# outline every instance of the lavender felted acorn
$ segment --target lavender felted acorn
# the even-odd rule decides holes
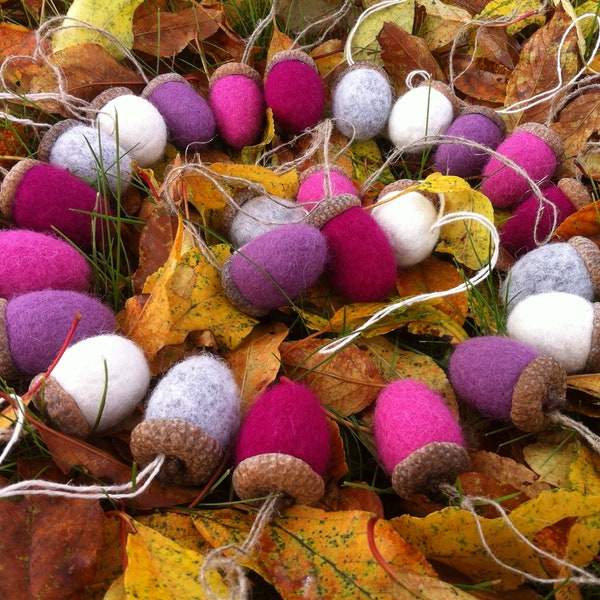
[[[224,361],[210,354],[200,354],[183,360],[171,367],[154,388],[147,402],[144,420],[134,428],[131,435],[130,446],[134,459],[141,465],[146,466],[161,454],[167,458],[160,472],[161,479],[173,483],[188,485],[198,485],[207,481],[227,455],[238,429],[240,416],[240,394],[232,372]]]
[[[86,338],[67,348],[49,376],[40,375],[32,380],[30,388],[36,386],[43,377],[43,382],[33,396],[33,401],[55,424],[63,433],[78,438],[85,438],[94,433],[102,433],[116,426],[132,413],[146,395],[150,381],[150,370],[142,350],[132,340],[116,334],[106,334]]]
[[[64,168],[31,159],[25,159],[11,168],[4,180],[0,189],[0,212],[20,228],[49,233],[57,230],[75,244],[83,248],[90,248],[95,240],[97,244],[101,244],[104,234],[111,225],[102,217],[113,215],[108,202],[93,188]]]
[[[22,375],[35,375],[46,370],[57,356],[68,335],[75,317],[79,313],[81,318],[71,339],[70,345],[85,338],[105,333],[113,333],[116,329],[116,320],[112,311],[97,299],[84,293],[66,290],[41,290],[14,296],[10,300],[0,299],[0,377],[12,379]]]
[[[244,63],[229,62],[217,68],[210,78],[209,83],[209,102],[215,117],[219,134],[226,144],[235,150],[254,144],[259,140],[263,128],[265,117],[265,104],[262,80],[256,70]]]
[[[168,140],[178,148],[184,150],[197,151],[208,144],[216,135],[217,127],[215,117],[207,100],[195,90],[185,78],[176,73],[169,73],[159,75],[150,81],[141,93],[141,97],[149,101],[158,111],[163,118],[167,126]]]
[[[115,139],[93,127],[84,124],[72,119],[65,119],[54,124],[43,136],[38,147],[38,159],[64,168],[93,187],[103,192],[105,184],[114,197],[124,193],[130,184],[132,177],[132,160],[130,155],[118,145]]]
[[[417,492],[434,493],[442,483],[452,483],[459,474],[468,470],[470,462],[461,428],[440,395],[421,382],[411,379],[393,381],[383,389],[376,400],[373,418],[373,432],[378,453],[385,469],[392,477],[392,485],[397,494],[401,496]]]
[[[303,171],[299,178],[299,185],[296,197],[297,203],[309,210],[324,198],[344,194],[351,194],[358,197],[359,193],[351,178],[340,168],[334,165],[326,165],[316,164]]]
[[[567,376],[563,366],[554,358],[541,354],[529,345],[507,337],[489,335],[471,338],[457,345],[449,360],[448,375],[451,384],[458,397],[486,417],[513,424],[522,431],[538,431],[548,424],[547,414],[563,407],[566,403]]]
[[[283,305],[288,305],[301,293],[314,284],[323,272],[327,258],[327,242],[322,233],[315,227],[302,223],[294,223],[282,225],[255,238],[240,248],[224,262],[221,273],[223,287],[230,301],[241,310],[252,316],[262,316]]]
[[[273,493],[285,494],[298,503],[310,505],[319,501],[324,493],[324,478],[330,455],[330,443],[329,430],[324,410],[317,396],[307,386],[283,378],[259,394],[240,427],[235,450],[235,466],[232,483],[236,494],[243,500],[256,498]]]
[[[311,57],[301,50],[287,50],[275,54],[268,64],[265,72],[264,91],[266,106],[272,109],[274,122],[283,131],[293,135],[315,126],[321,119],[324,111],[325,99],[324,88],[316,65]]]
[[[91,281],[91,269],[85,257],[75,248],[67,242],[56,236],[26,229],[0,230],[0,297],[8,298],[28,292],[46,289],[63,289],[83,292],[89,289]]]

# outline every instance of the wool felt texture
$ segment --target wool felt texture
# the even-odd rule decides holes
[[[336,216],[324,225],[321,230],[326,239],[329,250],[329,257],[326,273],[327,280],[337,293],[354,302],[368,302],[381,300],[394,291],[397,278],[397,269],[394,254],[386,235],[370,215],[360,207],[353,207]]]
[[[343,74],[334,89],[332,96],[332,113],[337,129],[345,136],[356,141],[362,141],[374,138],[382,132],[386,126],[393,102],[393,95],[391,86],[386,76],[377,69],[356,63]]]
[[[100,130],[116,140],[121,147],[135,160],[140,167],[149,167],[159,160],[163,155],[166,147],[168,132],[165,120],[153,104],[144,98],[131,94],[127,94],[118,96],[107,102],[96,116],[96,123]]]
[[[232,74],[220,78],[210,87],[209,102],[214,114],[220,135],[227,145],[236,150],[256,143],[261,135],[265,118],[265,102],[262,86],[251,78],[244,75]]]
[[[591,302],[594,298],[594,285],[586,267],[576,250],[570,243],[558,242],[543,245],[532,250],[516,261],[502,282],[499,290],[501,299],[510,313],[518,303],[535,294],[554,291],[572,293],[580,296]]]
[[[77,312],[82,315],[71,340],[70,345],[86,338],[104,333],[113,333],[116,329],[116,320],[112,311],[97,299],[84,293],[67,290],[41,290],[16,296],[9,300],[5,312],[7,336],[11,355],[16,366],[23,374],[35,375],[45,371],[56,357],[67,336]]]
[[[199,427],[216,441],[223,452],[228,450],[239,426],[240,416],[240,394],[231,370],[224,361],[210,354],[202,354],[185,359],[171,367],[158,383],[147,401],[145,419],[183,419]]]
[[[490,156],[483,150],[458,143],[439,144],[434,156],[434,167],[443,174],[461,177],[475,177],[480,175]],[[504,138],[504,131],[500,126],[487,116],[476,113],[470,113],[457,116],[444,133],[444,135],[455,137],[474,142],[494,150],[498,147]]]
[[[507,136],[496,149],[498,153],[511,160],[525,171],[534,182],[538,183],[552,177],[556,169],[557,163],[557,158],[552,148],[541,138],[527,131],[517,131]],[[510,167],[495,157],[490,157],[482,172],[482,179],[481,192],[488,197],[495,208],[511,208],[523,201],[530,191],[530,183]]]
[[[513,390],[524,368],[540,354],[532,347],[515,339],[498,336],[481,336],[469,339],[457,345],[449,360],[448,374],[451,385],[458,396],[484,416],[506,422],[510,422]]]
[[[52,145],[48,158],[48,162],[66,169],[93,187],[102,191],[104,182],[114,196],[125,192],[131,182],[132,174],[132,157],[120,147],[113,138],[93,127],[81,124],[71,127],[58,136]]]
[[[285,132],[291,134],[298,134],[307,129],[315,126],[321,119],[324,111],[325,101],[324,88],[318,71],[311,66],[298,60],[283,60],[273,66],[267,74],[264,85],[264,94],[266,105],[273,110],[273,118],[277,126]]]
[[[341,172],[331,169],[326,177],[324,170],[317,170],[304,178],[301,182],[298,189],[296,197],[297,203],[303,205],[309,210],[316,204],[328,196],[331,187],[331,196],[343,194],[350,194],[358,196],[358,191],[351,179]]]
[[[132,340],[116,334],[106,334],[89,337],[74,344],[67,349],[52,372],[52,376],[67,393],[71,395],[89,425],[93,427],[96,422],[104,398],[104,405],[96,431],[101,432],[117,425],[131,413],[146,394],[150,383],[150,370],[143,351]]]
[[[454,119],[454,108],[452,102],[441,92],[427,85],[423,85],[409,90],[397,99],[390,112],[388,123],[388,137],[396,147],[403,147],[416,144],[416,146],[408,148],[408,152],[417,152],[434,145],[435,140],[424,140],[424,138],[438,135],[444,133]]]
[[[24,173],[15,191],[12,204],[12,220],[20,228],[49,233],[56,229],[76,245],[85,248],[90,248],[94,239],[101,240],[108,225],[106,221],[96,215],[112,215],[108,201],[99,195],[96,190],[63,168],[43,163],[37,163]]]
[[[304,461],[318,474],[323,476],[328,465],[330,453],[330,438],[326,415],[318,397],[306,385],[283,379],[268,388],[257,397],[241,425],[236,444],[234,461],[236,465],[248,458],[262,454],[277,453],[289,455]]]
[[[538,197],[532,193],[528,194],[525,198],[514,210],[509,219],[502,224],[499,231],[501,244],[509,253],[518,258],[537,247],[538,243],[546,241],[555,228],[565,219],[577,210],[568,197],[557,185],[551,184],[541,189],[543,196],[548,202],[542,203]]]
[[[594,312],[592,303],[578,295],[564,292],[553,291],[532,295],[517,304],[506,320],[506,329],[509,336],[529,345],[541,354],[553,357],[562,365],[568,374],[584,371],[591,350],[594,331]]]
[[[47,289],[60,289],[85,292],[90,287],[91,277],[91,270],[87,261],[78,250],[65,241],[55,236],[25,229],[0,230],[0,297],[6,298],[32,291]]]
[[[422,383],[411,378],[392,382],[385,387],[379,395],[375,404],[373,419],[373,431],[379,456],[388,474],[392,473],[395,467],[413,452],[432,442],[448,442],[466,446],[460,427],[441,396]]]
[[[436,209],[430,199],[417,191],[413,191],[399,196],[394,192],[390,192],[382,196],[371,211],[371,215],[385,234],[392,248],[397,265],[403,267],[415,265],[431,255],[439,239],[439,228],[431,229],[438,217]]]
[[[279,226],[284,224],[301,222],[307,214],[307,210],[290,200],[263,195],[251,198],[243,203],[242,209],[236,213],[231,222],[227,232],[229,240],[234,246],[238,248],[246,244],[255,238]]]
[[[201,149],[215,137],[217,130],[216,120],[208,101],[198,93],[187,82],[177,81],[167,81],[157,86],[147,98],[162,116],[167,126],[168,140],[179,149],[197,151]]]

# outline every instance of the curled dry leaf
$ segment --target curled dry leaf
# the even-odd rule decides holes
[[[598,245],[600,245],[600,206],[595,202],[581,208],[561,222],[554,232],[553,237],[553,241],[566,241],[572,237],[577,236],[582,236],[590,239]]]

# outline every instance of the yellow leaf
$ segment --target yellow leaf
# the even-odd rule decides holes
[[[124,578],[124,574],[121,574],[118,578],[114,580],[107,591],[102,600],[128,600],[127,593],[125,586]]]
[[[146,515],[136,515],[136,521],[169,539],[177,544],[182,548],[204,554],[210,549],[210,546],[201,536],[188,515],[175,512],[156,512]]]
[[[571,463],[568,478],[573,490],[585,495],[589,495],[600,496],[600,457],[584,445],[580,445],[576,459]]]
[[[460,44],[465,41],[467,30],[464,25],[471,22],[472,18],[469,12],[457,6],[435,0],[419,0],[418,4],[426,9],[427,15],[424,20],[423,26],[418,35],[423,38],[432,52],[448,50],[456,40]]]
[[[254,164],[264,148],[272,142],[275,136],[275,126],[272,109],[267,107],[266,112],[266,124],[263,135],[262,140],[254,145],[244,147],[241,151],[241,162],[245,164]]]
[[[577,455],[579,446],[578,441],[572,441],[569,443],[556,444],[540,442],[527,445],[523,448],[523,452],[525,460],[531,469],[538,474],[540,480],[558,487],[569,487],[569,474],[571,466]]]
[[[529,25],[535,24],[540,26],[544,24],[545,18],[541,10],[544,4],[543,0],[520,0],[518,3],[513,0],[492,0],[486,4],[484,9],[477,17],[495,21],[499,19],[507,19],[512,22],[507,28],[508,35],[514,35]],[[535,13],[529,16],[521,18],[530,13]]]
[[[132,23],[135,10],[143,0],[112,0],[108,2],[98,2],[94,0],[74,0],[69,9],[61,28],[54,35],[52,41],[52,49],[55,53],[68,47],[89,42],[101,45],[117,59],[121,59],[126,55],[121,48],[100,32],[105,31],[115,38],[128,50],[132,49],[134,39]],[[78,20],[86,23],[91,27],[78,26]]]

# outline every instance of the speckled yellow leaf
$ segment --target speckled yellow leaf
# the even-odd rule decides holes
[[[589,495],[600,496],[600,457],[586,446],[582,444],[579,448],[576,459],[571,463],[568,475],[569,481],[573,490],[585,495]]]
[[[466,34],[469,30],[463,26],[472,21],[470,13],[466,10],[450,3],[446,3],[435,0],[419,0],[417,4],[425,8],[427,14],[422,27],[419,31],[419,36],[423,38],[432,52],[438,52],[449,49],[456,40],[460,44],[465,42]]]
[[[526,27],[533,24],[542,25],[544,22],[544,16],[540,10],[544,4],[543,0],[520,0],[516,3],[515,0],[490,0],[478,17],[489,19],[493,21],[503,18],[507,18],[512,22],[507,28],[508,35],[514,35]],[[534,11],[536,13],[524,18],[519,18]]]
[[[261,141],[254,145],[244,147],[241,151],[240,156],[241,162],[245,164],[254,164],[261,153],[273,140],[275,136],[275,126],[272,109],[268,107],[265,112],[266,116],[265,117],[266,123]]]
[[[556,444],[540,442],[529,444],[523,448],[523,454],[526,462],[533,471],[538,474],[540,480],[558,487],[569,487],[569,474],[571,466],[578,453],[579,443],[573,439],[568,443]]]

